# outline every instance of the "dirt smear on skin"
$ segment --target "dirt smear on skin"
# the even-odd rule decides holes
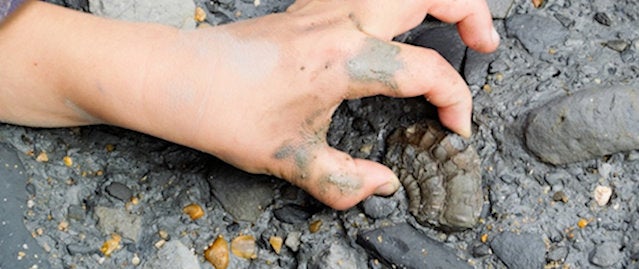
[[[377,39],[370,37],[366,39],[364,47],[361,52],[352,59],[348,61],[346,65],[348,73],[351,79],[362,82],[378,82],[394,90],[398,87],[394,77],[396,71],[403,68],[403,63],[397,59],[397,55],[401,52],[399,47]]]

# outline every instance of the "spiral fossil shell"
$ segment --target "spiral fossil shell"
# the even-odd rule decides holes
[[[483,202],[483,194],[481,186],[480,160],[474,148],[462,138],[445,130],[435,121],[428,122],[413,125],[398,130],[387,139],[388,150],[385,159],[385,164],[392,168],[399,178],[406,191],[409,202],[409,210],[421,224],[449,230],[457,230],[474,227],[480,215]]]

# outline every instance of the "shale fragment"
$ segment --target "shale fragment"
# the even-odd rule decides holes
[[[384,162],[397,174],[405,189],[409,200],[409,210],[421,224],[428,225],[449,230],[456,230],[473,227],[477,222],[483,203],[483,193],[481,187],[480,161],[474,148],[466,141],[458,135],[448,132],[435,121],[428,121],[423,124],[416,124],[397,131],[388,139],[388,150]]]
[[[596,157],[629,150],[639,149],[639,87],[635,86],[614,86],[606,89],[596,88],[582,90],[571,95],[555,99],[529,113],[525,134],[527,147],[543,161],[557,165],[591,159]]]

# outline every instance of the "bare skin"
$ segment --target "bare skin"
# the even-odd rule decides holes
[[[371,194],[390,195],[399,187],[399,181],[389,168],[375,162],[355,158],[328,146],[325,135],[333,113],[342,100],[382,94],[397,97],[423,96],[438,107],[442,123],[453,131],[469,137],[472,100],[466,84],[453,68],[435,51],[389,41],[393,37],[419,24],[427,14],[457,25],[463,40],[472,48],[482,52],[490,52],[498,46],[499,38],[494,32],[486,4],[482,1],[466,0],[427,0],[403,2],[379,0],[357,1],[320,0],[299,0],[286,12],[223,26],[187,31],[157,25],[114,21],[76,12],[41,2],[29,2],[0,26],[0,121],[30,126],[55,127],[100,124],[110,124],[139,131],[210,153],[248,172],[270,174],[284,179],[304,189],[320,201],[336,209],[347,209]]]

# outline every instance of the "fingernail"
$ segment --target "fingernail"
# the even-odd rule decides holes
[[[493,26],[492,30],[492,34],[491,38],[493,43],[495,44],[499,44],[500,40],[500,36],[499,34]]]
[[[395,175],[390,181],[378,187],[375,192],[375,195],[386,196],[392,195],[392,194],[396,192],[400,185],[398,178]]]
[[[459,135],[465,138],[470,138],[472,134],[472,132],[470,128],[471,127],[465,127],[464,129],[460,130]]]

